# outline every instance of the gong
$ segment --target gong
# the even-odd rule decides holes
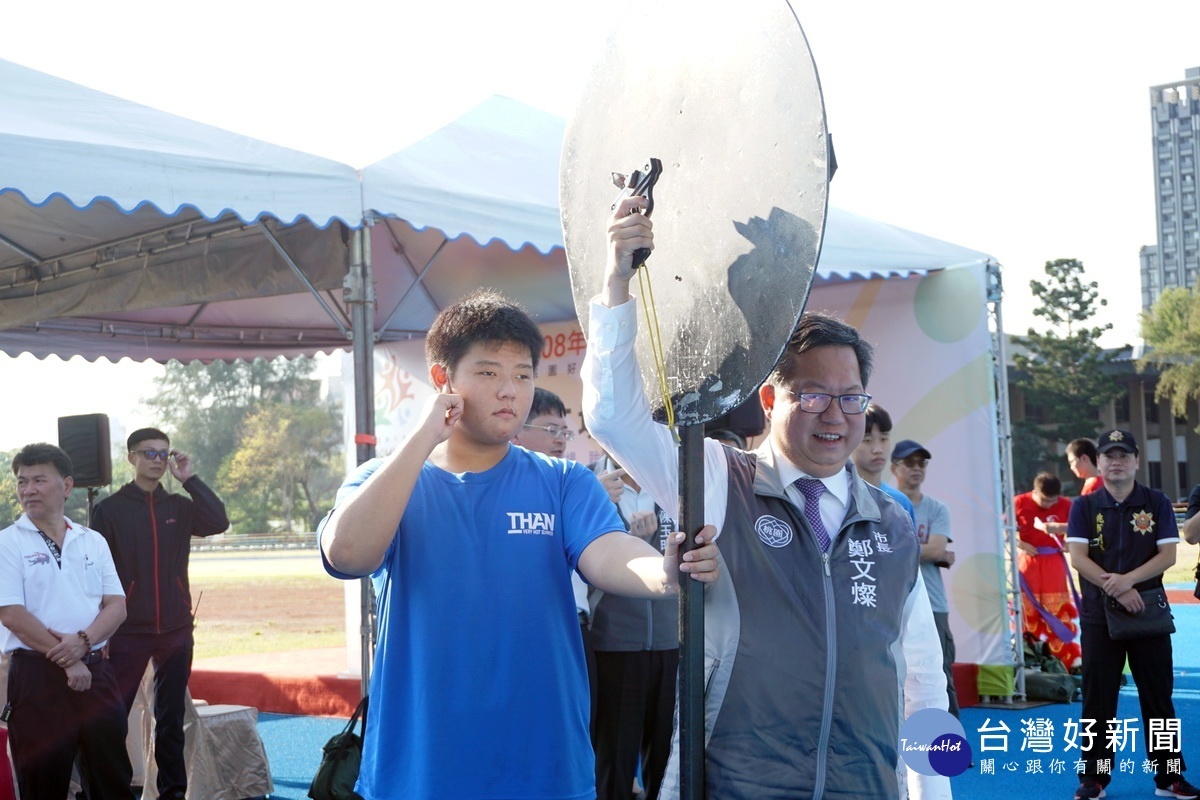
[[[574,304],[586,334],[589,301],[602,290],[607,249],[606,228],[617,189],[612,173],[630,174],[657,158],[663,167],[653,191],[655,249],[646,262],[656,307],[668,385],[678,425],[696,425],[727,413],[752,395],[776,363],[805,306],[820,248],[827,204],[829,150],[821,90],[809,47],[789,2],[762,0],[717,5],[669,0],[631,4],[602,49],[566,127],[560,169],[560,205]],[[648,397],[660,421],[664,410],[644,319],[639,319],[638,356]]]

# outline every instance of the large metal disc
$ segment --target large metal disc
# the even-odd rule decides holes
[[[665,354],[666,372],[679,424],[699,424],[724,414],[749,397],[774,366],[804,308],[818,256],[825,218],[828,178],[828,150],[823,103],[815,67],[806,40],[789,3],[779,0],[756,0],[718,5],[675,0],[633,3],[608,41],[565,128],[560,177],[560,203],[574,302],[586,333],[588,302],[602,290],[607,222],[617,190],[610,174],[633,172],[653,157],[663,160],[663,172],[654,191],[655,250],[647,262]],[[660,420],[662,404],[643,316],[637,348],[648,394]]]

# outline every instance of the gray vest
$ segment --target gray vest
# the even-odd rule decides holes
[[[603,592],[593,588],[588,592],[591,609],[591,642],[594,650],[605,652],[622,652],[677,649],[679,645],[678,600],[674,597],[657,600],[630,598]],[[677,529],[675,522],[656,504],[655,509],[658,519],[658,527],[646,541],[661,552],[665,547],[666,536]],[[622,521],[628,526],[629,522],[622,513]],[[593,471],[599,472],[598,465],[592,465]]]
[[[850,501],[827,558],[820,551],[802,511],[787,499],[776,470],[759,455],[727,449],[729,468],[728,512],[718,544],[732,591],[710,592],[706,602],[706,665],[707,789],[709,798],[759,800],[805,798],[896,798],[899,792],[896,771],[903,670],[896,660],[905,604],[916,580],[920,552],[907,515],[896,503],[852,473]]]

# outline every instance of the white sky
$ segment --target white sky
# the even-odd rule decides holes
[[[1200,1],[1169,0],[1113,5],[1077,1],[984,3],[917,0],[907,2],[793,2],[815,57],[840,166],[829,193],[832,205],[992,254],[1004,265],[1006,329],[1019,334],[1035,323],[1028,285],[1048,259],[1080,257],[1110,303],[1101,319],[1117,326],[1105,345],[1135,341],[1140,300],[1137,250],[1155,238],[1148,87],[1183,78],[1185,68],[1200,65]],[[431,1],[351,0],[336,4],[214,0],[199,5],[132,0],[12,4],[6,10],[0,57],[168,111],[358,166],[385,156],[443,125],[495,92],[565,116],[597,47],[612,24],[610,4],[579,0]],[[10,387],[42,386],[19,413],[0,405],[0,449],[40,436],[53,439],[58,414],[100,411],[116,415],[147,391],[153,367],[23,364],[26,358],[0,360]],[[707,0],[696,0],[696,13],[706,13]]]

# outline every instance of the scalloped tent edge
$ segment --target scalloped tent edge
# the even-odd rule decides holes
[[[558,211],[557,168],[564,121],[506,97],[492,97],[431,135],[361,170],[172,115],[0,60],[0,255],[0,348],[7,352],[188,360],[268,357],[344,349],[352,345],[350,308],[343,302],[355,230],[368,219],[378,308],[372,327],[379,342],[421,334],[445,303],[476,285],[492,285],[520,296],[538,321],[559,321],[572,313],[557,293],[567,290]],[[986,255],[831,208],[817,279],[822,282],[909,274],[986,260]],[[70,263],[56,260],[64,248],[31,249],[21,232],[35,228],[54,237],[77,225],[80,241],[99,244]],[[196,278],[180,256],[194,236]],[[169,280],[149,281],[148,265],[171,275]],[[213,243],[234,241],[216,262]],[[166,229],[158,241],[142,234]],[[10,258],[23,250],[34,258]],[[102,236],[120,226],[120,236]]]
[[[361,170],[163,113],[0,60],[0,294],[0,351],[13,354],[205,361],[354,350],[357,432],[368,437],[374,433],[372,351],[375,342],[419,338],[444,304],[478,285],[491,285],[521,300],[539,323],[574,317],[559,221],[557,171],[563,120],[503,97],[493,97],[426,138]],[[833,208],[828,211],[817,284],[903,279],[936,271],[981,266],[996,284],[988,299],[1000,316],[999,265],[985,254]],[[7,295],[12,307],[32,316],[15,324],[3,307]],[[78,240],[64,246],[53,238],[71,228]],[[995,457],[1003,464],[1006,440],[1000,436]],[[994,361],[1003,365],[1002,341],[993,348]],[[1007,414],[1006,395],[997,402],[998,414]],[[375,300],[373,315],[364,313],[369,297]],[[1001,365],[997,391],[1005,392]],[[370,447],[359,444],[360,461]]]

